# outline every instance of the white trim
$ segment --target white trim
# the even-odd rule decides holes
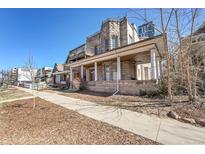
[[[97,62],[94,63],[94,69],[95,67],[94,71],[95,75],[95,81],[99,80],[97,78]]]

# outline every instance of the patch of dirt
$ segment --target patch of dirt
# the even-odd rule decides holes
[[[64,108],[41,99],[37,97],[36,102],[36,108],[32,110],[33,103],[32,99],[26,100],[17,101],[9,103],[2,104],[0,108],[0,144],[158,144],[158,143],[143,137],[110,125],[102,122],[97,121],[79,114],[76,112]]]

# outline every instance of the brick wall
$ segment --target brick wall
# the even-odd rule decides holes
[[[156,85],[156,80],[138,81],[140,80],[123,80],[119,81],[119,90],[120,88],[119,94],[123,94],[138,95],[140,94],[140,90],[146,91],[153,90],[157,90]],[[111,80],[113,81],[93,81],[85,82],[85,88],[92,91],[101,92],[114,93],[116,90],[117,84],[115,80]]]

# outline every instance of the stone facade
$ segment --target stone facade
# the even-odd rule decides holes
[[[93,55],[99,54],[113,49],[119,47],[124,46],[128,44],[133,43],[139,40],[139,39],[137,35],[136,27],[134,24],[130,24],[127,19],[128,18],[124,18],[120,20],[113,19],[109,19],[103,22],[101,26],[101,30],[93,35],[88,37],[86,41],[86,50],[93,52]]]
[[[65,63],[69,63],[78,60],[91,56],[92,56],[106,52],[115,48],[121,47],[129,44],[132,43],[139,41],[137,34],[136,26],[134,24],[130,24],[127,19],[128,18],[124,18],[120,19],[108,19],[102,23],[100,31],[97,32],[90,36],[86,38],[86,43],[70,51],[68,55]]]
[[[156,84],[156,80],[145,80],[141,81],[135,80],[120,80],[119,83],[119,94],[123,94],[140,95],[141,93],[141,91],[146,92],[153,91],[157,91]],[[93,81],[85,82],[85,85],[86,89],[93,91],[99,92],[114,93],[117,89],[117,81],[112,80],[110,81]]]

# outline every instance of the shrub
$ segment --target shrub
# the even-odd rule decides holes
[[[167,95],[168,93],[168,87],[167,80],[165,79],[161,79],[159,85],[159,93],[163,95]]]

